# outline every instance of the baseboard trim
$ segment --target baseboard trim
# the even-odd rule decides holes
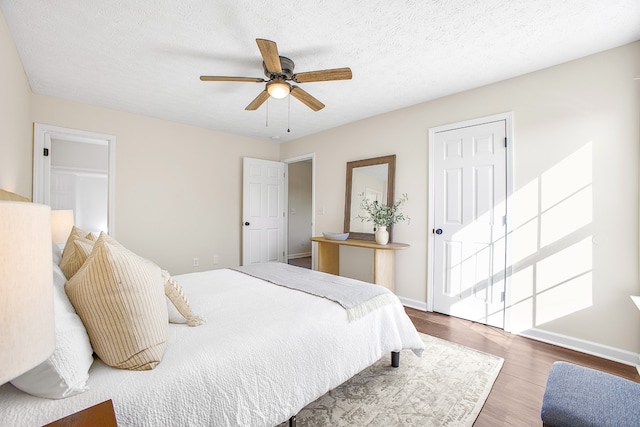
[[[592,355],[631,366],[637,366],[640,360],[640,354],[629,351],[616,348],[593,342],[555,333],[534,328],[517,334],[521,336],[554,345]]]
[[[304,253],[288,254],[287,259],[294,259],[299,258],[310,257],[312,256],[311,252],[306,252]]]
[[[423,311],[428,311],[427,306],[425,302],[411,299],[403,297],[399,297],[399,299],[403,305],[404,306],[415,309]]]

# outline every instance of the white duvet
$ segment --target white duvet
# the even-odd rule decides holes
[[[225,269],[175,276],[190,301],[193,311],[208,320],[202,327],[170,324],[168,345],[162,361],[153,371],[129,371],[110,368],[97,359],[91,367],[88,392],[61,400],[51,400],[30,396],[7,384],[0,387],[0,426],[39,426],[112,398],[119,426],[274,426],[288,419],[309,403],[391,352],[409,348],[419,355],[425,346],[400,303],[384,306],[355,321],[348,321],[345,309],[335,302],[275,285],[235,271]]]

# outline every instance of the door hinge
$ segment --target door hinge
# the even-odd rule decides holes
[[[502,219],[503,226],[506,226],[507,224],[507,215],[504,215]]]
[[[507,147],[508,140],[506,136],[504,139],[504,146]]]
[[[44,148],[43,151],[43,156],[47,157],[48,155],[49,157],[49,150],[48,148]]]
[[[500,298],[500,302],[504,302],[505,300],[505,292],[503,291],[502,290]]]

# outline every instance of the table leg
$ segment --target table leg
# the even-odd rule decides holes
[[[339,245],[323,243],[324,242],[318,242],[318,270],[330,274],[339,275]]]
[[[374,249],[374,283],[385,287],[395,293],[395,251],[391,250]]]

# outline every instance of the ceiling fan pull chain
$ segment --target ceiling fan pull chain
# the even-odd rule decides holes
[[[269,101],[267,98],[266,107],[266,127],[268,127],[269,108]]]
[[[288,99],[288,127],[287,132],[290,133],[290,110],[291,100],[291,96],[289,96]]]

